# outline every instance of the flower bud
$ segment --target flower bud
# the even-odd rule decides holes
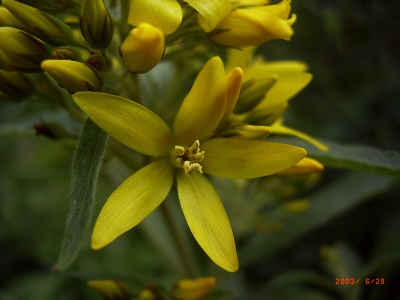
[[[273,39],[280,39],[289,40],[293,34],[292,26],[296,19],[295,15],[288,19],[290,11],[290,0],[284,0],[279,4],[253,8],[233,10],[227,17],[218,24],[214,31],[210,33],[209,38],[215,43],[226,47],[239,48],[259,45]],[[200,16],[198,19],[200,26],[204,28],[204,20]]]
[[[133,29],[119,48],[119,52],[124,64],[131,73],[135,74],[148,72],[158,64],[162,57],[165,49],[164,42],[164,35],[161,30],[146,23],[141,23],[137,28]]]
[[[234,113],[238,114],[248,112],[254,108],[264,99],[266,94],[276,82],[279,78],[275,75],[266,78],[256,79],[251,79],[245,82],[242,86],[240,94],[236,105],[234,109]]]
[[[66,60],[81,61],[81,54],[79,50],[77,48],[68,46],[64,46],[64,47],[55,48],[52,53],[52,58],[55,59],[62,60]]]
[[[205,298],[210,292],[213,288],[215,284],[215,278],[211,277],[202,277],[194,279],[182,279],[177,282],[174,287],[171,293],[172,298],[178,300],[199,300]]]
[[[2,41],[0,48],[0,69],[8,71],[33,72],[41,72],[40,63],[44,60],[50,57],[50,53],[49,46],[44,43],[30,34],[18,29],[7,27],[0,27],[0,41]]]
[[[18,72],[12,72],[0,70],[0,90],[4,93],[13,97],[22,97],[29,96],[34,90],[32,83],[28,80],[26,76]]]
[[[41,66],[44,71],[62,87],[66,89],[70,94],[73,94],[80,91],[101,91],[103,83],[98,72],[92,67],[86,64],[80,62],[65,60],[46,60],[42,62]]]
[[[0,27],[11,27],[20,29],[24,29],[24,25],[20,22],[19,23],[18,19],[13,16],[11,12],[4,7],[0,7]]]
[[[299,162],[293,166],[285,170],[279,172],[274,175],[283,176],[290,176],[307,175],[323,171],[324,167],[322,164],[315,160],[307,157],[305,157]]]
[[[26,29],[37,37],[46,42],[53,45],[61,46],[69,44],[73,34],[69,26],[49,14],[30,6],[18,2],[13,0],[3,0],[3,4],[19,21],[25,25]]]
[[[236,125],[233,127],[221,133],[220,132],[220,137],[227,138],[241,138],[255,140],[263,140],[268,136],[271,134],[272,130],[269,126],[254,126],[246,124],[239,124],[241,125]]]
[[[102,0],[83,0],[81,8],[80,25],[81,31],[83,36],[92,48],[97,49],[104,49],[108,48],[111,42],[113,35],[113,25],[111,17]]]
[[[284,102],[276,106],[268,108],[269,109],[264,108],[251,110],[248,115],[244,118],[244,122],[254,125],[261,125],[268,126],[272,125],[275,121],[279,119],[288,107],[288,102]]]

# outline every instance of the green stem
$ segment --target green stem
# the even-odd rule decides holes
[[[185,270],[186,276],[193,278],[197,277],[199,272],[194,260],[190,253],[191,251],[189,246],[181,231],[180,227],[176,220],[174,216],[173,209],[172,205],[166,200],[164,200],[160,207],[168,228],[171,234],[176,247],[182,260],[182,263]]]

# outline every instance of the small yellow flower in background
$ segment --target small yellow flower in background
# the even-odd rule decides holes
[[[42,62],[41,67],[44,71],[62,87],[66,89],[70,94],[73,94],[80,91],[99,91],[102,89],[103,83],[101,78],[99,72],[89,65],[84,63],[75,61],[67,60],[46,60]]]
[[[155,0],[151,1],[145,0],[131,0],[130,13],[129,11],[128,23],[134,26],[137,26],[141,23],[148,23],[160,29],[166,34],[172,33],[178,28],[181,23],[183,15],[181,5],[175,0]],[[229,0],[210,0],[206,1],[202,0],[187,0],[185,3],[197,10],[204,18],[204,27],[210,32],[222,19],[228,15],[231,10],[231,4]]]
[[[103,299],[112,300],[130,300],[131,298],[130,294],[128,291],[130,287],[126,284],[122,282],[115,280],[92,280],[87,282],[87,285],[99,294]]]
[[[305,157],[299,162],[293,166],[285,170],[279,172],[273,175],[284,176],[291,176],[306,175],[323,171],[324,167],[322,164],[315,160],[307,157]]]
[[[165,48],[164,35],[161,30],[147,23],[141,23],[138,27],[133,29],[119,48],[120,55],[124,64],[131,73],[135,74],[148,72],[159,63],[163,55]]]
[[[285,0],[276,5],[272,5],[232,10],[227,17],[222,20],[214,29],[210,34],[209,39],[215,43],[226,47],[239,48],[254,46],[264,43],[273,39],[280,39],[289,40],[293,34],[292,26],[296,20],[296,16],[292,15],[289,20],[290,9],[290,0]],[[207,29],[205,20],[200,14],[198,19],[200,26],[207,32],[212,31]]]
[[[266,62],[262,59],[258,58],[252,61],[253,53],[256,48],[247,48],[242,51],[232,49],[228,49],[227,55],[228,59],[227,68],[228,70],[234,66],[240,66],[244,71],[244,75],[242,88],[237,101],[236,107],[240,109],[232,110],[233,114],[228,119],[232,123],[245,123],[260,126],[270,126],[273,134],[279,134],[295,136],[309,142],[321,150],[325,151],[329,149],[317,140],[302,132],[288,127],[282,124],[282,116],[288,106],[288,102],[298,93],[309,84],[312,79],[312,75],[307,72],[307,65],[302,62],[296,61],[284,61]]]
[[[214,287],[216,281],[214,277],[201,277],[194,279],[182,279],[177,282],[171,291],[171,295],[173,299],[180,300],[200,300],[207,296],[211,291]]]
[[[306,156],[304,149],[288,145],[254,140],[231,138],[212,138],[215,130],[226,113],[226,109],[232,109],[228,103],[239,87],[227,89],[227,82],[238,76],[230,76],[226,79],[223,64],[219,57],[213,57],[203,68],[197,77],[189,93],[184,100],[175,118],[172,131],[158,116],[143,106],[124,98],[108,94],[83,92],[75,94],[73,98],[80,108],[97,124],[110,135],[127,146],[141,153],[158,157],[155,161],[144,167],[123,182],[108,199],[96,221],[92,237],[92,248],[97,249],[102,248],[139,223],[153,211],[164,200],[171,189],[175,172],[179,200],[187,222],[196,240],[209,257],[218,265],[229,272],[238,270],[238,263],[235,244],[231,227],[224,208],[212,185],[202,173],[228,178],[253,178],[270,175],[289,168]]]

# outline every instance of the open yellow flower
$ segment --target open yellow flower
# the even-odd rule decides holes
[[[292,26],[296,20],[294,13],[289,19],[290,9],[290,0],[284,0],[280,3],[275,5],[271,5],[255,7],[233,9],[228,16],[215,26],[215,31],[210,33],[210,40],[217,44],[228,47],[239,48],[254,46],[264,43],[273,39],[280,39],[289,40],[293,34]],[[199,14],[198,21],[201,27],[207,32],[211,31],[205,26],[206,22],[203,16]]]
[[[145,0],[131,0],[130,13],[129,11],[128,23],[134,26],[137,26],[141,23],[148,23],[162,30],[165,34],[169,34],[175,31],[179,26],[182,20],[183,15],[181,5],[175,0],[155,0],[151,1]],[[202,17],[204,17],[205,28],[209,31],[215,28],[216,25],[224,18],[228,15],[231,10],[231,5],[230,0],[187,0],[185,3],[197,10]]]
[[[277,173],[299,162],[307,154],[304,149],[288,145],[253,140],[230,138],[212,138],[215,130],[225,113],[227,100],[227,81],[222,61],[217,57],[213,57],[203,68],[196,79],[191,90],[184,100],[175,118],[172,132],[162,119],[146,108],[125,98],[101,93],[87,92],[76,93],[73,97],[75,101],[87,115],[105,131],[127,146],[141,153],[157,157],[155,161],[144,167],[123,182],[107,200],[96,222],[92,238],[92,248],[100,249],[139,223],[147,216],[164,200],[171,189],[175,172],[179,200],[187,222],[196,240],[202,248],[215,263],[229,272],[238,270],[238,263],[233,233],[225,210],[215,190],[203,173],[229,178],[253,178]]]

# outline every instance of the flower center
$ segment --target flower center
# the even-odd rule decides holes
[[[192,171],[197,171],[203,174],[202,167],[199,163],[203,160],[204,156],[204,151],[200,151],[200,143],[197,139],[190,148],[186,148],[181,146],[175,146],[175,162],[184,169],[186,176],[190,176]]]

